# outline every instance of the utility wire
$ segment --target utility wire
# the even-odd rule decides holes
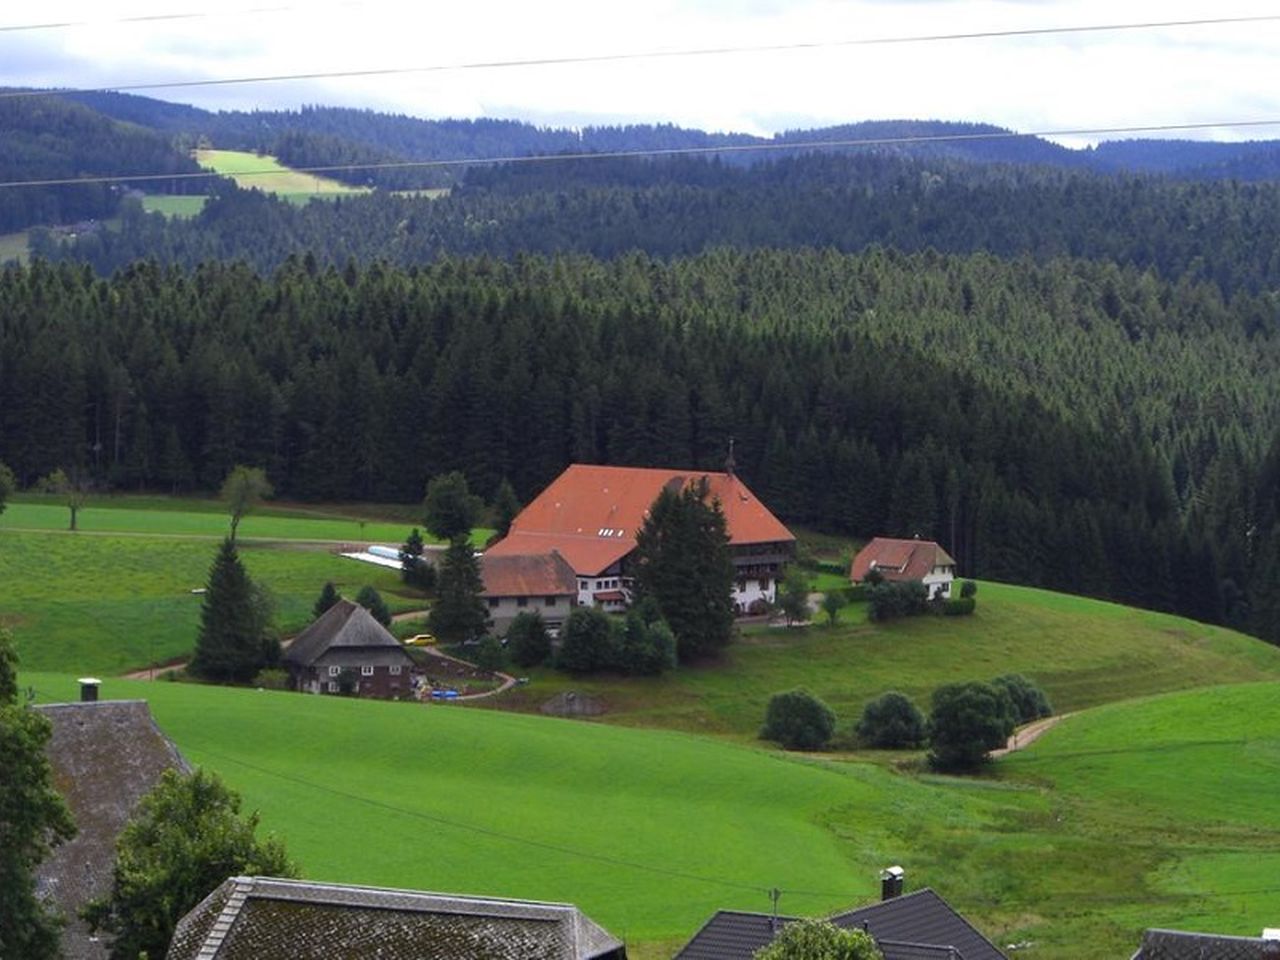
[[[1142,30],[1150,29],[1257,23],[1280,21],[1280,14],[1243,17],[1229,17],[1001,30],[751,45],[742,45],[573,56],[502,60],[358,70],[324,71],[228,78],[129,83],[102,87],[64,89],[55,91],[8,91],[0,94],[0,98],[43,96],[60,93],[74,94],[196,88],[289,81],[346,78],[362,78],[475,70],[501,69],[618,62],[828,49],[883,45],[891,45]]]
[[[1280,126],[1280,118],[1167,124],[1055,129],[1030,132],[1011,131],[798,141],[774,141],[752,144],[729,144],[697,147],[462,158],[414,161],[394,161],[359,164],[340,164],[241,171],[231,175],[211,171],[180,173],[134,174],[0,181],[0,188],[212,179],[222,177],[258,177],[289,173],[322,174],[340,171],[436,168],[506,164],[522,164],[588,160],[668,157],[861,147],[894,146],[1010,140],[1016,139],[1191,131],[1215,129],[1242,129]]]

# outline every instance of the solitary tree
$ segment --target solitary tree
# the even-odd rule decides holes
[[[424,514],[424,527],[439,539],[451,541],[460,536],[466,537],[478,522],[483,505],[479,498],[470,493],[466,478],[462,473],[456,471],[434,477],[429,481],[423,506]]]
[[[520,612],[513,620],[508,628],[506,637],[513,662],[521,667],[531,667],[543,664],[550,658],[552,647],[550,637],[540,614],[536,610]]]
[[[298,873],[278,839],[257,840],[258,813],[241,816],[241,799],[214,774],[198,770],[189,776],[167,769],[154,789],[141,800],[136,813],[118,838],[111,893],[86,907],[84,914],[94,930],[111,934],[110,956],[115,960],[133,960],[145,951],[150,958],[164,957],[178,920],[231,875],[294,877]]]
[[[390,628],[392,621],[392,615],[384,600],[376,589],[368,584],[360,589],[355,598],[355,602],[369,611],[373,618],[385,627]]]
[[[760,738],[775,741],[788,750],[819,750],[828,743],[835,729],[835,715],[825,703],[807,691],[798,689],[773,695],[768,704],[765,722],[760,734]]]
[[[778,588],[778,603],[783,613],[788,625],[808,619],[811,613],[811,609],[808,597],[809,583],[804,571],[793,565],[786,573]]]
[[[8,632],[0,629],[0,959],[49,960],[59,956],[59,923],[35,893],[35,870],[52,847],[75,835],[75,826],[61,796],[54,788],[45,746],[51,735],[51,724],[43,715],[17,702],[16,657]]]
[[[78,513],[83,508],[88,496],[88,483],[77,468],[73,468],[70,475],[59,467],[39,480],[36,485],[38,491],[56,495],[61,498],[68,508],[70,514],[69,529],[75,532],[78,528]]]
[[[1014,715],[1012,703],[1004,692],[985,683],[969,682],[942,686],[933,692],[929,726],[931,749],[928,762],[936,769],[947,771],[962,771],[976,768],[987,760],[989,751],[1004,746],[1014,726]]]
[[[16,490],[16,479],[9,467],[0,461],[0,515],[4,512],[8,500]]]
[[[230,539],[234,542],[241,519],[259,505],[263,499],[269,498],[273,492],[272,486],[261,468],[238,465],[233,468],[224,481],[219,496],[225,504],[231,518]]]
[[[478,560],[465,534],[454,537],[446,551],[437,578],[437,598],[429,613],[428,622],[433,633],[447,643],[458,643],[476,639],[484,635],[488,622],[488,609],[482,597],[483,585]]]
[[[842,930],[827,920],[801,919],[786,924],[782,931],[771,943],[755,952],[752,960],[882,960],[883,956],[870,934],[861,930]]]
[[[332,581],[326,581],[320,594],[314,604],[312,613],[313,619],[317,619],[341,599],[340,595]]]
[[[190,669],[197,676],[216,682],[246,682],[278,657],[278,640],[269,635],[269,609],[262,594],[251,581],[240,560],[233,541],[228,537],[221,545],[211,568],[201,611],[201,621]]]
[[[734,575],[725,518],[718,502],[710,500],[705,480],[676,492],[666,487],[657,497],[636,537],[635,574],[639,594],[653,600],[676,638],[679,660],[686,662],[713,655],[729,644],[733,633],[732,585]]]
[[[561,630],[559,648],[556,654],[555,665],[558,669],[575,674],[586,674],[613,668],[617,662],[617,637],[611,617],[597,607],[578,607],[571,612]]]

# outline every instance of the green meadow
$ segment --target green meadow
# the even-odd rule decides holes
[[[26,263],[28,256],[28,236],[26,231],[7,234],[0,234],[0,265],[15,260],[22,263]]]
[[[209,197],[202,195],[147,195],[142,198],[142,205],[144,210],[150,213],[161,213],[168,217],[187,218],[195,216],[202,211]]]
[[[197,150],[194,157],[200,165],[233,179],[244,189],[258,189],[268,193],[274,193],[292,202],[305,203],[314,197],[325,198],[369,192],[367,188],[354,187],[322,175],[301,172],[281,164],[276,158],[242,151],[222,150]]]
[[[1068,718],[1031,748],[976,779],[930,776],[902,754],[874,763],[850,757],[806,758],[706,737],[438,705],[393,704],[158,682],[107,680],[104,697],[147,699],[159,723],[193,762],[216,769],[261,813],[264,828],[282,835],[306,876],[317,879],[572,901],[622,937],[637,958],[668,956],[717,908],[768,910],[767,889],[781,888],[783,912],[822,914],[874,899],[877,869],[894,861],[907,867],[911,887],[934,886],[1001,945],[1030,942],[1046,960],[1099,960],[1127,955],[1146,926],[1200,926],[1229,933],[1255,933],[1280,910],[1280,890],[1272,878],[1280,855],[1280,811],[1271,799],[1280,769],[1280,717],[1273,683],[1211,688],[1103,707]],[[75,682],[67,676],[24,673],[43,703],[75,697]]]

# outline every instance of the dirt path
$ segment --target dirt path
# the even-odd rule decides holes
[[[460,696],[446,702],[456,702],[477,700],[495,696],[512,688],[517,682],[516,677],[494,670],[494,675],[502,680],[501,685],[493,690],[475,694]],[[467,661],[448,655],[433,647],[423,647],[422,650],[429,655],[470,667],[475,666]]]
[[[991,758],[996,759],[1027,747],[1046,732],[1072,714],[1061,714],[1038,720],[1016,730],[1010,737],[1005,747],[990,752]]]

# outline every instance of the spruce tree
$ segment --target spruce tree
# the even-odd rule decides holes
[[[493,507],[494,523],[496,530],[496,536],[500,539],[507,536],[512,522],[521,510],[521,505],[510,482],[504,479],[500,485],[495,496]]]
[[[684,487],[679,493],[665,488],[655,501],[636,537],[635,574],[638,591],[642,598],[652,598],[676,638],[679,659],[683,663],[713,655],[729,644],[733,634],[733,571],[725,518],[718,502],[708,502],[708,487],[704,481]]]
[[[265,656],[263,606],[258,600],[253,584],[243,566],[232,540],[228,537],[223,541],[211,568],[201,611],[201,619],[194,656],[189,668],[197,677],[216,682],[247,682],[255,676],[266,660]]]
[[[332,581],[327,581],[313,606],[313,619],[317,619],[341,599],[340,595]]]
[[[392,621],[392,615],[384,600],[376,589],[371,586],[367,585],[362,587],[356,596],[355,602],[368,610],[375,619],[385,627],[390,628]]]
[[[429,614],[430,630],[445,643],[458,643],[477,639],[484,634],[488,621],[488,610],[483,598],[483,584],[478,559],[466,536],[461,534],[452,540],[445,554],[437,579],[437,599]]]

